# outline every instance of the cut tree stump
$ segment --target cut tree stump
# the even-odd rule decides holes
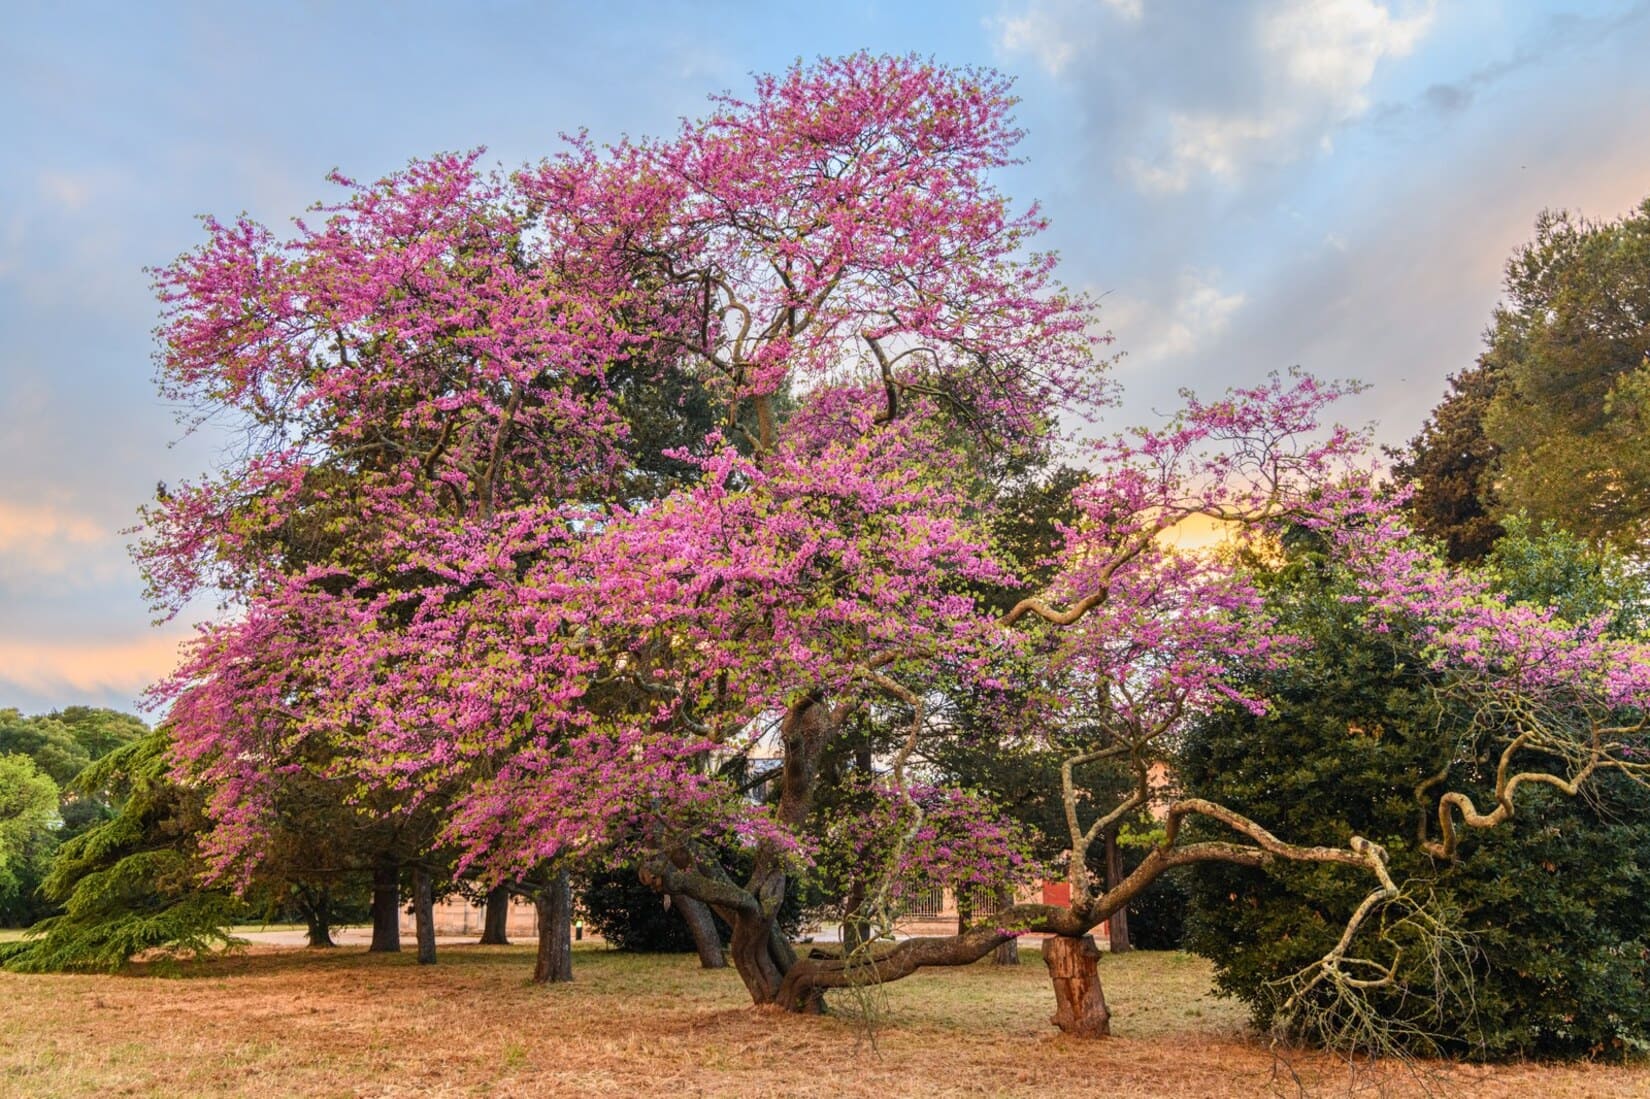
[[[1043,956],[1054,988],[1057,1010],[1050,1020],[1061,1030],[1076,1037],[1095,1038],[1109,1036],[1109,1016],[1098,975],[1099,950],[1092,935],[1079,937],[1050,936],[1043,943]]]

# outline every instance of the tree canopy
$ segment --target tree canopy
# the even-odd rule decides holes
[[[1194,715],[1222,705],[1266,712],[1268,674],[1285,675],[1308,644],[1267,607],[1256,566],[1299,530],[1319,538],[1348,574],[1348,613],[1412,637],[1467,721],[1461,735],[1503,761],[1490,794],[1435,783],[1427,852],[1453,860],[1471,831],[1503,822],[1524,786],[1576,791],[1595,774],[1630,775],[1650,666],[1637,643],[1518,602],[1434,558],[1376,482],[1365,436],[1330,422],[1344,387],[1295,374],[1186,404],[1167,424],[1095,439],[1089,427],[1111,397],[1094,303],[1059,286],[1055,257],[1032,250],[1045,222],[994,187],[1018,140],[1007,81],[992,72],[859,54],[759,78],[749,100],[724,95],[672,137],[598,147],[584,139],[513,175],[481,170],[479,153],[438,155],[369,185],[335,177],[345,197],[285,238],[248,220],[206,223],[207,242],[155,274],[166,307],[158,366],[163,390],[195,411],[241,423],[246,443],[219,469],[158,496],[139,555],[161,609],[215,589],[233,611],[209,626],[156,698],[168,703],[175,764],[204,799],[204,851],[216,879],[246,885],[271,852],[284,789],[300,773],[340,785],[359,810],[429,824],[419,841],[484,882],[565,881],[568,867],[633,862],[649,886],[711,906],[731,928],[731,956],[754,1002],[815,1011],[826,991],[971,961],[1026,931],[1047,932],[1061,1027],[1087,1036],[1107,1031],[1087,934],[1175,866],[1309,862],[1360,883],[1341,937],[1300,973],[1292,1006],[1367,995],[1396,943],[1382,931],[1410,904],[1379,841],[1354,831],[1298,843],[1213,797],[1177,797],[1153,779]],[[992,895],[1030,873],[1036,846],[982,794],[954,787],[929,744],[965,733],[944,712],[961,695],[996,743],[1052,762],[1069,902],[996,904],[958,934],[799,958],[777,923],[800,878],[836,863],[843,888],[888,903],[913,883],[958,882]],[[1158,839],[1121,881],[1095,875],[1088,852],[1149,805],[1163,815]],[[1168,534],[1193,519],[1230,532],[1224,548],[1177,549]],[[766,800],[747,796],[737,763],[778,754]],[[865,766],[840,765],[870,726],[882,730]]]

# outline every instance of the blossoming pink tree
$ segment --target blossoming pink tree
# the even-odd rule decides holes
[[[285,242],[251,224],[208,224],[208,243],[164,271],[163,383],[195,408],[241,415],[250,430],[244,459],[157,502],[141,554],[165,606],[213,585],[234,594],[242,612],[213,629],[167,688],[182,765],[212,785],[221,872],[255,862],[271,800],[295,759],[323,757],[331,772],[438,811],[465,868],[492,882],[622,852],[661,890],[711,905],[733,926],[732,958],[755,1003],[812,1010],[828,989],[971,961],[1022,932],[1042,931],[1065,1030],[1098,1035],[1108,1027],[1088,932],[1168,868],[1201,861],[1317,860],[1371,875],[1370,901],[1311,979],[1350,981],[1348,955],[1367,917],[1397,896],[1379,847],[1353,836],[1341,847],[1297,847],[1206,799],[1163,804],[1164,837],[1132,875],[1108,891],[1089,879],[1086,850],[1109,824],[1161,798],[1151,782],[1183,719],[1217,699],[1265,706],[1244,694],[1244,671],[1286,663],[1291,651],[1232,555],[1173,551],[1164,535],[1193,516],[1224,525],[1261,548],[1282,522],[1318,526],[1367,566],[1372,613],[1413,613],[1436,623],[1439,660],[1502,692],[1553,688],[1629,705],[1640,685],[1633,660],[1593,638],[1538,681],[1510,655],[1556,624],[1522,620],[1481,593],[1432,579],[1359,468],[1363,439],[1319,422],[1334,388],[1283,380],[1189,409],[1167,428],[1096,445],[1054,586],[992,616],[969,595],[970,585],[1018,583],[990,530],[1002,488],[1062,449],[1060,433],[1106,401],[1090,305],[1053,282],[1054,259],[1028,251],[1042,223],[991,187],[1018,138],[1002,78],[913,60],[852,56],[761,79],[749,102],[726,97],[672,138],[599,149],[580,138],[562,155],[505,179],[480,173],[474,156],[437,158],[364,188]],[[884,822],[873,889],[894,894],[904,873],[1001,883],[1014,846],[1002,826],[925,786],[917,746],[945,730],[927,712],[941,682],[992,692],[1025,669],[1060,691],[1022,725],[1092,729],[1092,744],[1063,762],[1071,903],[1012,905],[954,936],[910,940],[843,958],[800,957],[775,929],[780,902],[816,853],[811,815],[851,716],[869,706],[898,714],[908,731],[879,769]],[[636,443],[638,393],[672,378],[697,388],[715,423],[673,420],[666,481]],[[772,740],[782,753],[772,805],[750,805],[717,769],[719,761]],[[1597,767],[1626,767],[1619,730],[1565,743],[1564,771],[1515,781],[1576,784]],[[1124,761],[1135,781],[1123,803],[1097,811],[1084,793],[1088,767]],[[748,848],[750,869],[735,877],[713,854],[727,842]],[[1494,817],[1445,798],[1447,831]],[[1188,839],[1182,825],[1195,816],[1228,829],[1231,839]]]

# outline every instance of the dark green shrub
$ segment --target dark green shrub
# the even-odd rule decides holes
[[[1520,790],[1515,818],[1494,830],[1472,832],[1455,863],[1436,862],[1419,849],[1418,828],[1434,803],[1417,797],[1417,782],[1447,767],[1449,788],[1470,791],[1481,806],[1489,803],[1493,760],[1462,755],[1450,732],[1461,724],[1430,682],[1425,657],[1400,637],[1367,633],[1337,598],[1333,582],[1305,566],[1286,571],[1274,596],[1289,625],[1315,640],[1303,669],[1268,687],[1273,709],[1261,718],[1235,707],[1203,720],[1187,737],[1178,774],[1188,794],[1214,796],[1294,843],[1342,844],[1355,832],[1388,847],[1394,877],[1464,935],[1451,955],[1466,971],[1434,971],[1424,943],[1412,938],[1400,966],[1401,988],[1371,994],[1381,1012],[1400,1022],[1398,1041],[1413,1050],[1489,1059],[1516,1056],[1622,1056],[1650,1050],[1650,809],[1642,787],[1615,775],[1594,779],[1585,798],[1569,798],[1547,788]],[[1281,862],[1265,870],[1206,863],[1189,877],[1188,948],[1215,961],[1218,987],[1248,1003],[1262,1028],[1272,1023],[1280,1001],[1274,982],[1323,956],[1368,888],[1367,879],[1343,868]]]

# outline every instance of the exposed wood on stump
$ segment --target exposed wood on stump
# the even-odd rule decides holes
[[[1077,1037],[1096,1038],[1109,1035],[1109,1017],[1098,975],[1099,950],[1092,935],[1073,937],[1055,935],[1046,939],[1043,945],[1043,956],[1052,982],[1058,1009],[1051,1020],[1060,1030]]]
[[[421,865],[414,867],[414,909],[417,946],[417,960],[419,965],[432,965],[436,963],[436,948],[433,903],[433,882],[429,870]]]
[[[487,894],[484,911],[482,935],[479,940],[479,945],[509,945],[507,930],[510,897],[508,885],[502,884],[492,888]]]
[[[556,983],[572,981],[572,891],[568,872],[560,871],[534,894],[534,901],[538,918],[538,947],[532,979],[534,983]]]
[[[372,917],[373,929],[369,952],[400,952],[399,922],[400,914],[399,883],[399,868],[395,860],[384,860],[375,865],[373,871]]]

